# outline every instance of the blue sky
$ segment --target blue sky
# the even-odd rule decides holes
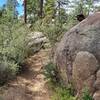
[[[19,15],[23,15],[24,13],[24,9],[22,5],[23,1],[24,0],[17,0],[19,4],[19,6],[17,8]],[[6,1],[8,0],[0,0],[0,7],[2,7],[2,5],[6,4]]]
[[[19,15],[20,16],[24,14],[24,9],[22,5],[23,1],[24,0],[17,0],[19,4],[19,6],[17,8]],[[0,0],[0,7],[4,4],[5,4],[7,0]],[[99,1],[94,4],[98,6],[99,4],[100,6],[100,0],[97,0]],[[71,8],[69,8],[68,10],[69,12]],[[75,0],[70,0],[70,1],[74,1]],[[77,1],[79,0],[76,0]]]
[[[6,0],[0,0],[0,7],[7,2],[6,1]]]
[[[24,13],[24,9],[22,5],[23,4],[23,0],[17,0],[19,4],[19,7],[18,5],[17,9],[19,13],[19,15],[23,15]]]

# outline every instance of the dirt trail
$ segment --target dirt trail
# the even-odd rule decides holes
[[[4,94],[4,100],[50,100],[50,97],[49,92],[47,87],[46,82],[44,79],[44,75],[41,73],[42,71],[43,66],[46,64],[47,64],[49,58],[48,57],[48,50],[41,50],[41,51],[36,54],[37,55],[32,56],[28,59],[27,60],[27,65],[29,69],[28,69],[20,76],[18,76],[16,80],[12,82],[10,82],[7,89],[5,90],[3,96]]]

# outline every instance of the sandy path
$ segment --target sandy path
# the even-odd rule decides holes
[[[3,96],[4,94],[4,100],[50,100],[49,92],[47,87],[46,82],[44,79],[44,75],[41,73],[42,71],[43,66],[47,63],[49,58],[48,57],[48,50],[41,50],[41,51],[36,54],[37,55],[32,56],[28,59],[27,60],[27,67],[30,69],[25,70],[25,72],[20,76],[18,76],[16,80],[12,82],[9,83],[8,88],[4,91]]]

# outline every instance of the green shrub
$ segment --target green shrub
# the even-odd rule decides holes
[[[19,67],[16,63],[9,61],[4,61],[0,63],[0,85],[2,85],[9,80],[13,79],[13,77],[14,79],[18,71]]]
[[[57,83],[59,81],[58,74],[56,67],[52,62],[50,62],[44,67],[43,74],[45,75],[45,79],[49,80],[54,83]]]
[[[75,97],[73,96],[74,94],[74,88],[73,90],[72,85],[69,85],[66,87],[65,88],[61,80],[60,81],[60,76],[59,78],[57,67],[51,62],[49,62],[44,68],[43,74],[45,75],[45,79],[50,80],[48,82],[49,86],[53,93],[52,98],[51,96],[52,100],[75,100]]]
[[[39,31],[44,33],[44,34],[49,40],[51,44],[52,45],[53,45],[60,40],[63,34],[67,31],[65,26],[64,28],[62,24],[62,27],[60,23],[53,23],[52,21],[48,23],[45,22],[45,19],[42,20],[39,20],[33,24],[33,30],[35,31]]]
[[[68,90],[62,88],[58,88],[57,87],[56,92],[52,98],[52,100],[75,100],[75,97],[70,94]]]
[[[10,79],[13,79],[11,78],[15,77],[19,70],[18,70],[20,66],[28,55],[27,56],[28,50],[27,42],[26,38],[28,31],[27,27],[26,26],[21,24],[22,23],[15,23],[7,22],[5,23],[1,23],[0,26],[0,83],[1,85]]]
[[[22,62],[25,58],[27,55],[28,46],[27,45],[27,41],[25,40],[28,32],[26,26],[23,25],[22,27],[21,24],[15,24],[12,26],[11,24],[11,27],[6,26],[5,28],[5,26],[1,27],[0,25],[0,29],[2,28],[4,29],[0,31],[1,38],[0,39],[1,40],[0,43],[1,43],[0,48],[0,53],[5,56],[10,60],[12,60],[12,59],[16,61],[18,63]]]
[[[88,88],[84,88],[83,91],[83,93],[82,100],[93,100],[93,99],[89,92]]]
[[[57,86],[53,85],[52,88],[53,92],[53,96],[52,97],[51,96],[52,100],[76,100],[71,91],[71,87],[69,88],[70,87],[66,88],[68,87],[64,87],[60,85]]]
[[[65,22],[61,23],[63,22],[59,22],[59,20],[57,18],[53,19],[50,17],[46,17],[37,21],[34,23],[33,24],[32,30],[37,31],[43,32],[45,35],[49,40],[51,44],[51,47],[53,44],[53,47],[55,43],[60,41],[64,33],[66,32],[71,28],[77,24],[77,21],[75,19],[75,15],[71,14],[72,15],[68,15],[68,17]]]

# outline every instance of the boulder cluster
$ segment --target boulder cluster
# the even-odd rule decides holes
[[[94,100],[100,100],[100,12],[98,12],[88,17],[81,22],[77,25],[75,26],[66,33],[64,35],[60,42],[57,44],[57,48],[56,48],[54,57],[54,61],[57,66],[59,70],[59,73],[65,85],[72,83],[79,97],[80,96],[82,95],[82,90],[86,87],[88,88],[90,93],[93,97]]]

